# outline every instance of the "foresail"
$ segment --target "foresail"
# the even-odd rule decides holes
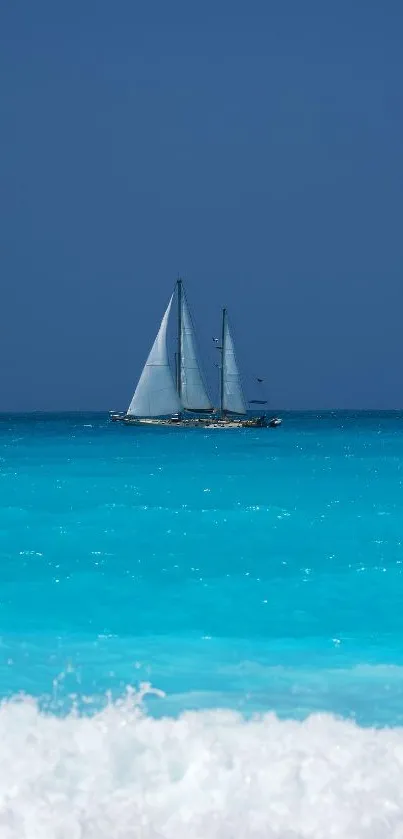
[[[128,410],[128,415],[142,417],[157,417],[176,413],[181,410],[181,404],[176,389],[169,363],[167,344],[167,329],[173,296],[172,295],[162,320],[160,328],[144,367]]]
[[[247,409],[243,393],[241,380],[236,360],[234,345],[227,319],[225,319],[223,339],[223,390],[222,407],[224,411],[240,414],[247,414]]]
[[[181,380],[181,400],[183,408],[196,411],[208,410],[212,408],[211,401],[206,390],[197,357],[194,330],[188,306],[184,294],[182,298],[181,315],[181,368],[180,372]]]

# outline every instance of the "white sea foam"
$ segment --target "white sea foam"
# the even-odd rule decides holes
[[[62,719],[39,711],[34,699],[5,701],[0,708],[0,839],[239,839],[380,839],[403,839],[403,729],[366,729],[327,715],[315,715],[302,722],[280,721],[272,714],[249,721],[230,711],[184,713],[180,718],[152,719],[142,711],[134,694],[122,701],[111,705],[91,718],[74,714]]]

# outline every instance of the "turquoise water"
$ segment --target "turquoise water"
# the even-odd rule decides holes
[[[0,625],[2,640],[1,693],[8,696],[22,689],[37,697],[54,695],[54,681],[60,674],[59,700],[70,692],[101,697],[109,690],[119,693],[125,685],[149,681],[167,693],[167,703],[153,703],[153,711],[221,705],[248,710],[267,709],[298,717],[318,708],[355,716],[363,723],[401,723],[403,682],[396,670],[388,672],[384,666],[403,665],[402,529],[403,515],[403,415],[297,415],[287,416],[282,429],[237,431],[122,428],[101,415],[3,417],[0,427],[1,584]]]
[[[93,726],[98,746],[109,733],[102,760],[120,743],[122,721],[131,735],[133,752],[152,737],[152,790],[157,766],[165,759],[172,789],[171,737],[177,737],[174,753],[188,736],[187,773],[197,747],[211,748],[210,765],[215,790],[222,788],[222,823],[200,804],[200,821],[187,820],[183,836],[239,836],[230,817],[234,799],[245,787],[246,762],[253,753],[253,772],[267,771],[267,755],[256,754],[270,724],[288,762],[290,738],[302,738],[298,753],[325,760],[317,751],[353,738],[369,803],[374,799],[374,819],[365,833],[350,814],[355,833],[340,825],[338,836],[385,836],[372,830],[377,818],[374,795],[380,783],[374,772],[379,742],[379,767],[394,735],[403,755],[403,733],[384,730],[403,724],[403,414],[296,414],[284,415],[284,427],[274,430],[139,429],[110,423],[105,415],[2,416],[0,423],[0,693],[4,700],[0,717],[0,733],[9,739],[11,764],[21,745],[17,776],[26,778],[20,794],[38,799],[38,779],[32,782],[32,762],[24,757],[34,727],[39,763],[58,742],[60,764],[81,726]],[[144,832],[131,833],[125,822],[113,836],[181,836],[181,822],[169,821],[164,809],[158,823],[152,821],[158,808],[154,801]],[[240,836],[292,836],[285,831],[298,829],[291,820],[281,823],[276,834],[267,833],[267,795],[253,793],[263,833],[253,832],[246,803]],[[52,821],[48,834],[41,821],[41,836],[104,837],[108,830],[91,833],[94,813],[77,833],[58,833]],[[403,761],[396,771],[396,790],[385,797],[395,801],[397,826],[403,823]],[[149,683],[161,693],[145,695],[140,709],[127,689]],[[121,770],[108,778],[115,794],[122,794]],[[16,823],[7,837],[39,835]],[[323,824],[307,828],[294,836],[322,836]],[[218,741],[227,756],[214,776]],[[311,714],[329,712],[325,735],[314,728],[325,719]],[[163,788],[170,814],[183,812]],[[228,764],[244,767],[227,785]],[[309,781],[302,785],[305,805],[311,807]],[[72,782],[62,791],[71,813]],[[334,798],[337,819],[346,787]],[[149,763],[141,764],[141,784],[147,783]],[[44,769],[40,776],[48,795],[49,778]],[[143,787],[129,798],[145,801]],[[239,753],[240,738],[248,736],[248,747]],[[248,722],[255,713],[277,715]],[[103,811],[103,825],[117,816]],[[30,697],[18,703],[15,697],[22,692]],[[288,801],[288,780],[283,799]]]

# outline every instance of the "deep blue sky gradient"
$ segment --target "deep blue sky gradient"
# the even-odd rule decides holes
[[[0,19],[1,124],[0,191],[1,302],[0,311],[0,410],[125,408],[178,271],[184,275],[211,381],[216,378],[211,337],[218,332],[219,306],[228,305],[250,396],[257,396],[253,376],[266,376],[273,407],[403,407],[402,275],[403,167],[403,4],[394,0],[338,0],[229,1],[105,0],[17,0],[2,4]]]

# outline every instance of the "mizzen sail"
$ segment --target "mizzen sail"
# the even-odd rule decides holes
[[[169,363],[167,344],[167,330],[173,295],[172,295],[162,320],[159,330],[144,367],[127,413],[129,416],[144,417],[157,417],[176,413],[181,410],[181,403],[175,385]]]
[[[241,379],[237,364],[234,345],[228,322],[227,313],[224,308],[223,315],[222,350],[221,409],[225,412],[240,414],[247,414],[247,409],[245,399],[243,393]]]

